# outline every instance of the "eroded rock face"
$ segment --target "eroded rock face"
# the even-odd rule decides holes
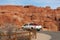
[[[39,7],[31,6],[32,5],[28,6],[17,6],[8,5],[4,6],[0,6],[0,25],[4,24],[5,22],[12,23],[18,25],[18,27],[20,27],[25,24],[27,23],[31,23],[32,22],[36,24],[42,25],[44,30],[45,29],[46,29],[50,31],[58,31],[60,27],[59,28],[60,24],[59,26],[60,22],[60,8],[54,9],[52,9],[48,6],[44,8],[43,7]]]

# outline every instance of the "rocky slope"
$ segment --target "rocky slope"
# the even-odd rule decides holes
[[[0,25],[3,25],[5,23],[12,23],[18,25],[18,27],[20,27],[25,24],[28,23],[32,23],[32,22],[36,24],[42,25],[44,30],[45,29],[46,29],[50,31],[58,31],[60,28],[59,29],[60,24],[59,26],[60,22],[60,7],[59,7],[56,9],[52,9],[48,6],[44,7],[38,7],[30,5],[24,6],[20,6],[10,5],[6,5],[4,6],[0,6]]]

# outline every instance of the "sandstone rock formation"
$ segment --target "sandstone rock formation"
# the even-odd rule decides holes
[[[32,22],[39,25],[42,25],[42,29],[45,30],[45,29],[51,31],[59,31],[60,29],[60,8],[55,9],[51,9],[49,6],[45,7],[38,7],[30,5],[31,6],[18,6],[10,5],[6,5],[4,6],[0,6],[0,25],[3,25],[6,21],[8,23],[12,23],[18,25],[18,27],[20,27],[25,24],[28,23],[32,23]]]

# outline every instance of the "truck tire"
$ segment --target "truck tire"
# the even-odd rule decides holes
[[[33,27],[30,28],[33,29]]]
[[[40,29],[37,29],[37,31],[40,31]]]

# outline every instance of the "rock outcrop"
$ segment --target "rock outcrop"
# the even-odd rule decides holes
[[[4,6],[0,6],[0,25],[2,25],[7,22],[8,23],[12,23],[18,25],[18,27],[20,27],[25,24],[28,23],[32,23],[32,22],[39,25],[42,25],[42,29],[45,30],[45,29],[51,31],[59,31],[60,29],[60,8],[55,9],[51,9],[49,6],[45,7],[38,7],[30,5],[31,6],[18,6],[10,5],[6,5]]]

